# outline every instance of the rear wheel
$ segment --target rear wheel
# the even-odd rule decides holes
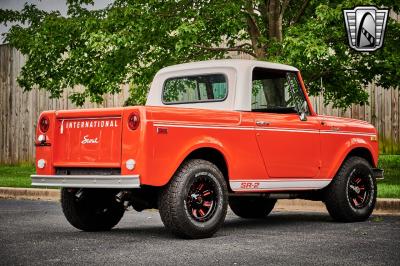
[[[176,235],[186,238],[203,238],[212,236],[221,226],[224,222],[227,210],[227,187],[222,173],[215,165],[207,161],[199,159],[195,159],[184,162],[171,181],[161,192],[159,198],[159,210],[161,218],[165,226]]]
[[[325,203],[328,211],[332,218],[335,220],[343,222],[350,222],[363,221],[369,218],[375,206],[377,194],[376,180],[375,179],[370,165],[364,158],[356,157],[349,157],[344,163],[331,183],[326,190],[325,197]]]
[[[276,199],[270,199],[263,197],[229,197],[229,205],[232,211],[238,216],[244,218],[254,219],[258,219],[267,217],[274,207],[277,201]]]
[[[72,225],[78,229],[86,231],[102,231],[109,230],[115,226],[121,219],[125,211],[123,205],[115,201],[115,191],[104,189],[74,189],[62,188],[61,193],[61,203],[63,212],[66,218],[70,223]],[[78,199],[76,195],[78,191],[82,194]]]

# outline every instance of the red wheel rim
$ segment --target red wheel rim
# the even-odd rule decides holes
[[[217,198],[215,185],[208,176],[202,176],[193,183],[190,188],[187,195],[186,200],[186,205],[187,211],[192,218],[198,222],[203,222],[207,221],[212,218],[215,212],[217,204]]]
[[[353,171],[350,177],[348,188],[348,197],[350,202],[353,207],[359,209],[363,208],[368,204],[370,196],[371,196],[371,183],[370,178],[369,178],[356,171]]]

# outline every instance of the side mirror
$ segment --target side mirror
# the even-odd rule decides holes
[[[299,116],[300,120],[303,121],[307,121],[307,117],[305,113],[303,112],[301,112]]]
[[[306,115],[308,108],[307,101],[304,101],[299,111],[299,117],[301,121],[307,121],[307,115]]]

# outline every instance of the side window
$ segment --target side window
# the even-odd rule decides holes
[[[260,68],[255,68],[253,71],[252,86],[252,111],[258,112],[281,113],[299,113],[305,100],[303,92],[297,79],[296,73],[290,72],[272,70]]]
[[[226,77],[222,74],[210,74],[208,75],[203,75],[180,77],[172,78],[167,80],[164,85],[162,96],[162,101],[166,104],[189,103],[198,102],[217,101],[221,101],[225,99],[227,95],[228,91],[227,82]]]

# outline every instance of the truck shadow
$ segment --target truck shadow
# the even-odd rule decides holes
[[[287,212],[274,212],[265,219],[243,219],[231,213],[229,213],[222,228],[217,232],[213,238],[225,237],[236,234],[240,231],[242,236],[247,234],[252,235],[256,232],[270,230],[274,230],[275,232],[282,231],[298,230],[300,228],[313,228],[317,224],[333,225],[337,224],[332,220],[328,214],[322,213]],[[117,238],[123,241],[133,242],[140,241],[144,239],[165,240],[184,240],[177,237],[170,233],[163,225],[160,221],[154,221],[150,224],[133,226],[128,225],[135,223],[135,220],[130,219],[129,223],[124,223],[122,227],[118,227],[106,232],[85,232],[77,230],[73,232],[62,232],[58,231],[57,235],[72,239],[77,238],[81,239],[105,238],[109,237],[113,238]]]
[[[90,232],[82,231],[74,228],[73,231],[56,231],[57,236],[64,239],[86,241],[84,240],[90,241],[96,239],[118,239],[123,242],[137,242],[141,241],[145,239],[162,239],[166,240],[177,239],[174,235],[169,232],[162,224],[158,225],[154,225],[143,227],[144,226],[130,227],[126,227],[121,228],[117,227],[109,231]]]
[[[299,227],[313,227],[317,224],[335,224],[328,214],[321,213],[281,212],[276,212],[264,219],[243,219],[232,214],[228,214],[228,215],[223,226],[220,230],[214,237],[228,236],[232,234],[238,233],[238,230],[243,230],[242,234],[254,234],[254,231],[264,230],[282,230],[287,231],[292,229],[297,231]],[[156,224],[146,225],[147,226],[127,227],[125,223],[123,227],[119,227],[107,232],[81,232],[80,236],[84,235],[89,237],[95,235],[109,236],[114,237],[127,237],[139,240],[142,239],[157,239],[172,240],[170,239],[181,240],[169,232],[160,222]]]
[[[278,228],[284,228],[288,229],[292,227],[297,227],[301,225],[311,225],[317,223],[335,223],[328,214],[322,213],[315,213],[293,212],[272,212],[267,218],[263,219],[244,219],[236,216],[232,214],[227,217],[224,224],[223,228],[226,230],[234,230],[242,228],[253,229]]]

